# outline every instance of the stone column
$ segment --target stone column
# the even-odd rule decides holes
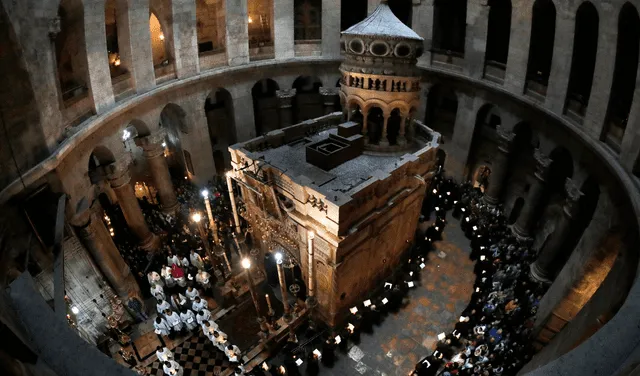
[[[412,20],[412,27],[414,31],[424,39],[424,51],[422,56],[418,58],[418,65],[425,66],[431,66],[431,53],[433,34],[434,4],[434,0],[424,0],[418,5],[413,5]],[[425,120],[421,118],[420,121]]]
[[[340,40],[341,20],[341,0],[322,0],[321,23],[322,21],[322,57],[340,57]]]
[[[561,269],[555,261],[563,250],[563,246],[572,229],[572,223],[574,218],[578,212],[578,205],[580,198],[583,194],[578,188],[572,179],[567,178],[565,184],[565,191],[566,195],[563,209],[563,213],[553,233],[550,234],[548,240],[540,251],[537,259],[531,266],[530,270],[532,278],[540,282],[550,283],[555,276],[557,271]]]
[[[199,62],[197,38],[196,11],[196,5],[194,0],[171,0],[172,12],[173,36],[175,59],[175,69],[177,78],[180,79],[196,75],[199,71]]]
[[[552,64],[550,74],[547,93],[546,97],[545,106],[557,114],[562,114],[564,109],[566,100],[572,61],[575,26],[575,15],[564,10],[561,5],[559,9],[556,25]]]
[[[468,76],[478,79],[482,78],[484,72],[484,68],[488,28],[488,20],[490,7],[485,0],[480,1],[476,0],[467,0],[467,22],[465,42],[465,71]]]
[[[319,91],[323,99],[324,111],[324,115],[333,113],[336,109],[335,104],[338,98],[339,88],[335,87],[320,87]]]
[[[282,60],[294,58],[295,54],[294,41],[294,2],[290,0],[273,0],[274,28],[274,38],[275,60]]]
[[[107,229],[101,219],[92,208],[87,208],[76,216],[72,221],[79,238],[94,260],[111,286],[122,300],[126,302],[131,297],[137,298],[140,302],[144,302],[138,285],[128,266],[122,257]]]
[[[278,110],[280,123],[280,127],[282,128],[293,125],[293,120],[292,103],[293,99],[296,95],[297,91],[296,89],[285,89],[283,90],[278,90],[276,94],[278,101]]]
[[[84,21],[85,45],[87,57],[88,83],[90,94],[92,96],[96,113],[100,114],[115,103],[109,68],[106,43],[105,16],[105,9],[104,0],[87,0],[84,4]]]
[[[178,207],[178,201],[171,178],[167,162],[164,156],[164,149],[161,144],[165,134],[157,134],[157,135],[142,137],[135,140],[138,146],[142,147],[145,158],[147,162],[159,196],[160,202],[165,213],[174,213]]]
[[[407,144],[406,131],[406,127],[407,117],[403,115],[401,119],[400,127],[398,136],[397,140],[397,144],[401,146],[403,146]],[[411,119],[408,120],[411,121]]]
[[[382,1],[378,0],[367,0],[367,13],[368,15],[372,14],[380,3]]]
[[[118,41],[121,53],[121,60],[125,50],[128,56],[129,62],[127,67],[130,71],[133,84],[138,94],[146,92],[154,88],[156,83],[153,62],[149,24],[149,0],[118,0]]]
[[[584,128],[587,133],[595,139],[599,139],[601,135],[605,121],[611,90],[615,68],[617,39],[617,33],[618,13],[614,12],[603,12],[600,21],[598,43],[592,88],[584,120]]]
[[[519,216],[515,224],[512,229],[515,235],[522,238],[528,238],[530,235],[530,231],[534,221],[539,211],[541,201],[545,188],[546,175],[552,160],[546,156],[537,148],[535,152],[536,166],[537,171],[534,174],[534,179],[529,190],[525,203]]]
[[[498,152],[491,166],[491,173],[489,179],[489,185],[482,200],[489,205],[494,206],[499,203],[506,175],[508,170],[509,160],[509,156],[511,152],[512,144],[515,134],[501,126],[497,126],[497,131],[499,138],[499,143]]]
[[[362,127],[362,134],[365,140],[365,144],[369,142],[369,138],[367,133],[368,129],[368,113],[362,113],[363,117],[362,122],[363,122]]]
[[[529,45],[531,33],[532,19],[532,5],[528,2],[513,2],[511,21],[511,29],[508,56],[508,62],[506,70],[504,86],[511,92],[517,95],[522,95],[524,92],[526,77],[529,52]]]
[[[230,90],[233,98],[233,114],[236,127],[236,138],[237,142],[242,142],[256,137],[256,132],[254,112],[254,105],[253,98],[251,94],[251,85],[237,85]]]
[[[388,135],[388,131],[387,133],[388,126],[389,114],[384,113],[386,114],[383,114],[384,119],[383,122],[383,127],[381,137],[379,143],[380,146],[389,146]]]
[[[150,231],[136,197],[133,187],[130,182],[131,177],[127,163],[119,167],[114,164],[107,166],[110,185],[114,191],[118,199],[118,203],[122,211],[128,226],[140,241],[140,247],[148,251],[152,251],[158,249],[160,245],[159,240],[155,234]]]
[[[248,27],[248,17],[247,0],[225,0],[226,32],[226,47],[228,63],[231,66],[243,65],[249,63]]]

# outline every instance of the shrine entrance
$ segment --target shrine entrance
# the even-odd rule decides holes
[[[277,296],[281,298],[277,265],[277,254],[282,254],[282,268],[284,275],[288,297],[287,298],[291,305],[298,299],[304,301],[307,296],[307,287],[305,282],[305,278],[301,270],[299,260],[294,256],[290,252],[280,245],[276,245],[273,250],[265,254],[265,269],[268,283],[274,290],[278,292]]]

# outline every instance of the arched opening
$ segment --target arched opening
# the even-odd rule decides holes
[[[632,172],[636,177],[640,178],[640,153],[638,153],[638,155],[634,164]]]
[[[348,120],[359,124],[362,126],[364,117],[362,112],[362,108],[357,104],[352,102],[349,106]]]
[[[442,135],[442,143],[446,143],[452,139],[453,135],[457,112],[458,104],[456,93],[450,88],[439,86],[434,86],[429,92],[427,100],[427,107],[426,111],[425,124]]]
[[[166,80],[175,77],[175,72],[174,65],[169,52],[169,36],[166,29],[161,23],[159,17],[154,13],[150,13],[149,23],[153,62],[156,81],[161,80]]]
[[[61,0],[58,12],[60,19],[61,31],[56,35],[55,44],[57,71],[62,100],[66,108],[88,96],[88,66],[86,50],[84,27],[84,11],[82,1],[78,0]]]
[[[387,138],[390,145],[396,145],[397,143],[400,130],[400,126],[402,121],[402,116],[399,108],[395,108],[397,109],[392,110],[387,122]]]
[[[200,56],[207,55],[211,55],[224,52],[225,48],[226,28],[224,9],[224,2],[219,0],[196,0],[196,22],[198,45],[198,52]]]
[[[562,248],[568,251],[562,253],[560,259],[556,261],[559,263],[557,270],[560,271],[562,267],[571,255],[571,251],[576,247],[585,230],[590,223],[594,215],[600,196],[600,188],[596,179],[591,175],[582,185],[580,188],[582,195],[578,202],[578,209],[569,234]]]
[[[502,121],[496,107],[490,104],[485,104],[478,110],[467,160],[468,171],[474,171],[474,175],[470,176],[473,182],[478,182],[478,186],[484,191],[490,184],[486,168],[483,174],[478,175],[481,179],[479,181],[477,176],[478,170],[478,166],[485,166],[491,169],[496,154],[500,152],[498,149],[498,143],[497,126],[501,125]],[[486,182],[482,179],[486,178]]]
[[[532,15],[532,21],[527,72],[527,90],[545,97],[552,63],[556,22],[556,9],[552,0],[536,0],[533,6]]]
[[[322,10],[322,0],[294,0],[294,41],[319,41],[322,39],[322,24],[321,20]]]
[[[530,125],[526,122],[519,122],[513,129],[514,137],[512,144],[511,152],[509,155],[510,164],[518,168],[510,168],[507,174],[505,186],[507,189],[512,191],[514,195],[523,196],[527,194],[531,172],[535,170],[535,162],[534,155],[535,143],[533,139],[533,134]]]
[[[388,3],[389,7],[397,18],[407,26],[410,27],[412,26],[412,9],[413,5],[412,0],[390,0]]]
[[[300,76],[293,82],[293,88],[296,89],[296,96],[293,105],[294,124],[306,120],[316,118],[324,115],[323,99],[319,92],[320,87],[322,87],[322,83],[317,77],[307,76]]]
[[[618,23],[618,31],[615,68],[605,124],[602,136],[602,140],[615,150],[619,152],[635,93],[639,57],[640,35],[640,19],[636,8],[629,3],[625,3],[620,12]]]
[[[432,52],[459,57],[464,57],[466,26],[467,0],[435,0],[434,5],[434,18],[433,33]]]
[[[106,174],[105,167],[112,164],[116,161],[113,153],[107,148],[103,146],[97,146],[90,155],[88,163],[89,178],[90,178],[92,185],[100,182],[106,178]]]
[[[341,0],[341,32],[365,19],[367,17],[368,7],[368,0]]]
[[[276,95],[276,91],[280,89],[277,83],[271,79],[264,79],[257,82],[252,89],[252,94],[254,106],[254,118],[257,135],[261,135],[280,128],[280,122],[278,110],[278,101]]]
[[[520,214],[525,202],[524,198],[520,197],[518,197],[514,203],[508,218],[508,223],[509,225],[513,225],[516,221]]]
[[[106,41],[110,74],[114,92],[116,96],[131,87],[128,73],[130,61],[121,55],[119,43],[119,36],[123,35],[127,32],[125,23],[126,17],[123,20],[121,16],[126,15],[126,9],[119,9],[117,0],[105,0],[105,23]]]
[[[210,93],[205,102],[204,109],[207,121],[210,139],[214,160],[218,174],[224,174],[225,170],[231,167],[231,162],[228,147],[236,142],[236,137],[233,102],[231,95],[227,90],[220,88]]]
[[[274,58],[273,29],[273,0],[261,0],[257,1],[248,1],[248,31],[250,54],[250,61]]]
[[[383,110],[377,106],[373,106],[368,110],[367,119],[367,135],[369,139],[369,143],[374,144],[379,143],[382,135],[382,131],[384,122],[384,117]]]
[[[574,41],[571,71],[568,87],[566,106],[566,112],[572,115],[580,121],[585,115],[590,96],[596,60],[596,56],[598,44],[599,19],[597,10],[591,2],[586,1],[579,6],[576,16]]]
[[[490,8],[489,12],[487,36],[487,41],[485,57],[485,75],[489,77],[496,78],[503,83],[507,63],[511,28],[511,21],[512,5],[510,0],[490,0],[489,3]]]
[[[162,111],[160,117],[160,126],[166,130],[167,138],[166,156],[169,169],[173,179],[184,179],[187,171],[187,167],[181,141],[181,134],[186,134],[189,130],[186,123],[186,114],[182,108],[175,104],[171,103],[165,106]]]

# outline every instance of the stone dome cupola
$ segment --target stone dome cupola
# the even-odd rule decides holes
[[[396,153],[410,149],[412,145],[413,118],[420,104],[420,84],[421,74],[416,65],[417,59],[423,52],[423,38],[401,22],[393,13],[386,2],[382,1],[373,13],[364,20],[341,33],[341,47],[344,53],[344,60],[340,67],[342,76],[340,93],[341,103],[347,119],[360,124],[361,133],[365,138],[365,149],[373,152]]]
[[[383,0],[371,15],[359,23],[349,28],[341,33],[341,48],[345,55],[345,65],[349,65],[355,70],[359,69],[366,73],[381,73],[406,75],[410,72],[415,72],[415,66],[418,57],[422,56],[424,39],[398,19],[389,7],[387,2]]]

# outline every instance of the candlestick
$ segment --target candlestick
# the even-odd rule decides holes
[[[270,294],[266,294],[265,296],[268,307],[269,312],[273,311],[272,310],[271,301],[269,295]]]
[[[218,235],[217,226],[213,217],[210,202],[209,196],[209,192],[206,189],[201,192],[204,199],[207,212],[209,221],[209,225],[212,232],[213,237],[216,244],[220,244]]]
[[[237,234],[241,234],[241,229],[237,210],[234,192],[233,189],[232,180],[231,175],[232,177],[232,173],[230,170],[226,175],[229,196],[230,198],[232,208],[234,224],[235,224],[235,230]]]

